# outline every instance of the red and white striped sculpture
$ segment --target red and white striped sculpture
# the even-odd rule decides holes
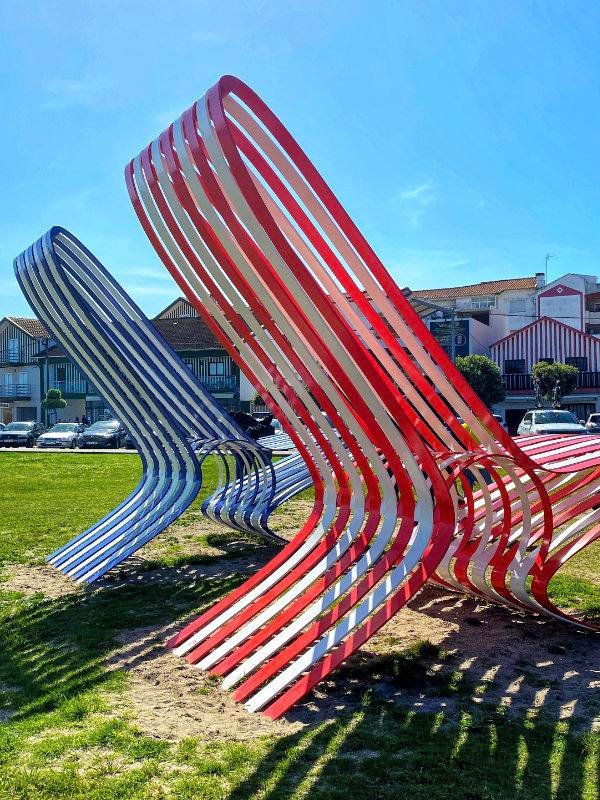
[[[226,75],[126,167],[126,181],[135,210],[153,246],[184,292],[253,382],[304,457],[315,483],[315,505],[303,529],[270,563],[223,600],[186,627],[172,642],[175,652],[221,675],[247,707],[277,718],[373,635],[430,578],[489,600],[569,618],[548,600],[548,582],[565,561],[600,535],[600,509],[595,507],[600,481],[600,442],[592,437],[514,441],[501,428],[452,365],[301,148],[261,99],[240,80]],[[469,470],[483,488],[473,493],[463,470]],[[482,467],[490,473],[490,486],[480,477]],[[458,481],[463,485],[466,502],[459,500]]]

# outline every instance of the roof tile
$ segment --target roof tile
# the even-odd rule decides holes
[[[504,291],[523,289],[535,289],[537,285],[535,276],[530,277],[512,278],[493,281],[489,281],[463,286],[433,289],[417,290],[413,290],[413,295],[426,299],[452,299],[463,297],[498,294]]]
[[[177,318],[155,318],[152,323],[160,333],[175,350],[187,349],[191,350],[211,348],[222,348],[222,346],[208,327],[199,317],[181,317]]]
[[[44,325],[39,320],[35,318],[11,317],[7,317],[8,320],[23,330],[31,336],[35,338],[45,338],[50,335]]]

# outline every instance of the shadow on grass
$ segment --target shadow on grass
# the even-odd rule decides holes
[[[531,672],[529,694],[519,689],[523,702],[516,716],[497,701],[510,693],[515,670],[534,669],[535,662],[560,664],[566,676],[576,656],[582,670],[587,657],[592,695],[592,675],[598,676],[598,640],[554,622],[523,618],[490,606],[476,611],[473,602],[429,588],[411,602],[412,611],[453,624],[440,645],[424,644],[389,657],[366,651],[332,677],[288,718],[308,723],[302,732],[264,742],[259,757],[250,745],[240,744],[246,763],[242,778],[232,772],[227,787],[217,782],[207,795],[210,766],[171,780],[170,790],[174,798],[221,797],[230,800],[307,798],[311,800],[535,800],[596,800],[600,780],[598,734],[582,733],[575,717],[562,719],[562,709],[569,700],[581,701],[580,685],[566,679],[558,688]],[[11,721],[31,734],[41,727],[61,727],[89,712],[98,688],[109,686],[116,676],[106,670],[106,661],[123,631],[156,629],[218,600],[242,580],[231,561],[206,574],[187,569],[161,569],[130,576],[129,582],[113,586],[109,581],[99,590],[77,591],[55,600],[5,595],[0,617],[0,698],[15,711]],[[147,645],[142,638],[127,645],[130,663],[147,658]],[[432,668],[452,649],[448,669],[454,681],[443,681]],[[509,655],[490,679],[485,678],[492,662],[506,651]],[[552,706],[542,694],[561,690],[560,704]],[[477,708],[470,702],[477,686],[483,687]]]
[[[115,680],[105,667],[107,656],[117,643],[117,636],[124,630],[149,626],[158,627],[190,612],[212,604],[240,583],[243,577],[230,570],[200,578],[184,570],[170,569],[147,573],[138,582],[100,589],[74,592],[57,599],[45,599],[38,595],[23,597],[0,592],[0,649],[0,709],[10,707],[12,722],[24,721],[38,714],[59,711],[83,693]]]
[[[600,781],[600,733],[590,730],[600,717],[600,636],[549,619],[516,613],[505,608],[490,606],[429,586],[412,601],[410,610],[448,624],[438,645],[423,641],[393,652],[375,653],[369,645],[327,679],[307,700],[287,715],[287,719],[313,723],[308,731],[278,741],[248,779],[228,795],[228,800],[243,800],[256,796],[269,800],[300,797],[312,800],[388,800],[582,800],[597,800]],[[404,625],[414,624],[414,618],[404,617]]]
[[[454,718],[445,713],[423,715],[398,708],[394,703],[383,703],[367,695],[355,713],[325,724],[316,730],[279,740],[249,777],[228,795],[228,800],[247,800],[252,797],[273,800],[301,797],[310,800],[409,800],[593,800],[598,779],[598,755],[591,737],[571,735],[568,723],[549,724],[532,719],[510,720],[501,714],[479,717],[464,713]]]

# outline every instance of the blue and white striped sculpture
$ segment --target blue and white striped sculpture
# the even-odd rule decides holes
[[[312,483],[306,467],[297,453],[272,464],[270,449],[250,439],[213,398],[91,252],[68,231],[55,226],[15,260],[15,272],[21,288],[35,312],[96,387],[107,404],[130,430],[143,463],[143,476],[136,490],[109,514],[48,557],[51,564],[78,581],[92,583],[160,533],[189,506],[200,490],[202,460],[209,454],[219,455],[221,480],[216,491],[202,505],[205,516],[235,528],[275,538],[267,526],[268,516],[283,502]]]

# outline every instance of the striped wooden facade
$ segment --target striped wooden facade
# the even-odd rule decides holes
[[[200,315],[187,299],[180,298],[160,314],[161,318],[169,319],[191,317],[197,317]]]
[[[64,395],[85,395],[88,391],[88,385],[84,375],[76,365],[66,360],[62,362],[48,364],[48,388],[52,389],[56,388],[61,390]]]
[[[35,363],[34,359],[34,355],[40,348],[41,340],[31,336],[8,319],[0,330],[0,365],[5,366]]]
[[[587,371],[594,372],[600,371],[600,338],[592,336],[548,317],[542,318],[500,340],[490,348],[491,356],[502,372],[506,372],[505,365],[507,361],[523,359],[525,363],[524,373],[530,373],[533,365],[543,359],[551,359],[557,362],[565,363],[570,358],[587,358]]]
[[[209,378],[220,376],[235,376],[235,368],[232,358],[226,354],[222,355],[200,357],[184,357],[183,360],[195,375],[204,383],[210,383]],[[211,367],[211,364],[220,366]]]

